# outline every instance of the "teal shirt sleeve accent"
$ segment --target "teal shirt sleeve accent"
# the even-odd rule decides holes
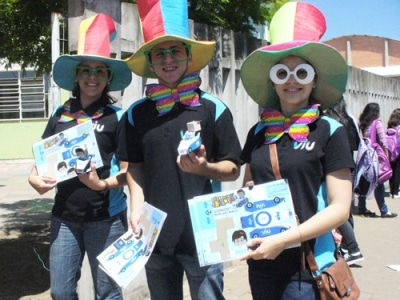
[[[314,247],[314,256],[318,266],[320,270],[324,270],[335,262],[335,245],[332,234],[331,232],[328,232],[323,235],[316,238],[316,241]],[[321,211],[327,207],[329,203],[328,202],[326,182],[323,182],[321,185],[317,196],[318,202],[317,212]]]
[[[322,116],[322,119],[326,120],[329,123],[330,127],[330,136],[333,135],[333,134],[338,128],[344,126],[341,123],[327,116]]]
[[[116,215],[121,212],[125,209],[127,208],[126,197],[123,187],[117,187],[119,188],[110,189],[109,192],[109,200],[110,204],[108,209],[110,217]],[[112,177],[120,171],[120,165],[114,153],[111,161],[110,168],[110,173],[109,177]]]
[[[51,115],[51,117],[54,117],[56,115],[57,111],[61,109],[63,106],[64,105],[60,105],[56,107],[53,111]]]
[[[200,95],[201,98],[204,99],[208,100],[212,102],[216,105],[216,110],[215,121],[219,120],[218,119],[221,115],[226,109],[227,108],[225,104],[219,99],[203,91],[202,91]],[[213,193],[214,193],[222,191],[222,185],[220,181],[211,180],[212,187]]]
[[[219,118],[221,114],[225,111],[227,107],[226,106],[220,99],[202,91],[200,95],[200,96],[202,99],[206,99],[212,102],[216,105],[216,109],[215,122]]]
[[[211,181],[212,189],[213,193],[221,192],[222,190],[222,183],[220,181],[210,180]]]
[[[125,110],[121,108],[111,104],[108,104],[110,105],[106,105],[115,111],[118,121],[120,121],[122,117],[122,116],[125,112]]]
[[[143,98],[131,104],[127,111],[128,116],[128,120],[131,125],[134,126],[133,114],[132,112],[135,107],[139,104],[143,102],[149,98]]]

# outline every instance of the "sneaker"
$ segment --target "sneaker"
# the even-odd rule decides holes
[[[338,247],[337,252],[337,256],[339,256],[343,258],[345,258],[346,255],[348,255],[348,250],[342,247]]]
[[[356,263],[357,262],[363,261],[364,259],[363,254],[362,256],[361,252],[356,252],[358,253],[347,253],[344,255],[344,259],[347,263],[348,265],[352,265]]]
[[[392,194],[391,196],[393,196],[390,198],[396,199],[400,198],[400,195],[396,194]]]
[[[379,216],[374,212],[371,211],[367,209],[368,210],[363,211],[359,211],[359,215],[361,215],[365,217],[375,218]]]
[[[393,212],[387,212],[389,213],[381,214],[381,218],[394,218],[398,216],[398,214]]]

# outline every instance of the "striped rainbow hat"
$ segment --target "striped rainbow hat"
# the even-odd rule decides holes
[[[348,66],[342,55],[334,48],[319,41],[326,29],[326,21],[322,12],[314,6],[305,2],[288,2],[281,7],[272,18],[270,25],[270,33],[271,45],[262,47],[252,52],[243,62],[240,75],[244,87],[250,97],[262,107],[279,108],[279,100],[269,76],[270,69],[281,60],[290,55],[299,56],[313,66],[317,75],[317,83],[311,94],[318,102],[323,110],[328,108],[340,100],[346,88],[348,73]]]
[[[113,72],[113,77],[109,86],[109,91],[115,91],[122,90],[130,84],[133,75],[123,60],[110,58],[111,48],[111,41],[115,38],[116,34],[115,25],[113,20],[110,16],[103,14],[97,14],[82,21],[79,28],[77,54],[75,55],[61,55],[56,61],[53,68],[53,76],[54,80],[59,87],[71,91],[76,87],[76,78],[75,69],[83,60],[90,60],[104,62]]]
[[[192,61],[188,68],[187,74],[199,71],[206,66],[213,57],[216,45],[215,41],[197,41],[190,38],[187,0],[138,0],[137,3],[145,44],[140,47],[133,55],[126,60],[129,67],[134,73],[140,76],[150,78],[156,78],[156,75],[150,70],[148,61],[145,56],[145,52],[150,50],[156,45],[166,41],[180,41],[191,46]]]

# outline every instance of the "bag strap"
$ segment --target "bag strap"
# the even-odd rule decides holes
[[[282,179],[282,178],[279,167],[279,162],[277,152],[277,148],[275,143],[271,143],[273,144],[269,144],[269,150],[271,163],[274,175],[277,180]],[[306,241],[301,243],[301,246],[303,251],[306,255],[308,264],[309,264],[311,272],[312,272],[313,276],[319,272],[319,270],[308,242]],[[301,260],[301,264],[303,271],[305,267],[304,256],[302,253]],[[298,225],[300,224],[298,219],[296,215]]]
[[[313,276],[315,277],[316,276],[320,275],[320,272],[318,266],[316,262],[312,251],[311,250],[309,243],[306,241],[302,243],[302,244],[306,257],[307,261]]]
[[[360,140],[364,137],[363,136],[360,130],[358,122],[354,116],[350,115],[348,116],[351,118],[354,125],[356,129]]]
[[[277,152],[277,148],[275,143],[271,143],[273,144],[269,144],[270,159],[271,161],[272,168],[274,175],[277,180],[282,178],[279,167],[279,162]]]
[[[371,139],[370,137],[371,143],[371,144],[375,144],[376,142],[376,136],[377,132],[376,131],[376,127],[377,119],[376,119],[372,122],[370,131]]]

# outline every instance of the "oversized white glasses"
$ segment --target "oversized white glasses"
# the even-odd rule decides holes
[[[299,64],[292,72],[285,64],[277,64],[272,67],[270,71],[270,78],[273,83],[278,84],[282,84],[286,83],[289,79],[292,74],[296,81],[301,84],[308,84],[313,81],[315,76],[315,72],[313,68],[310,64]]]

